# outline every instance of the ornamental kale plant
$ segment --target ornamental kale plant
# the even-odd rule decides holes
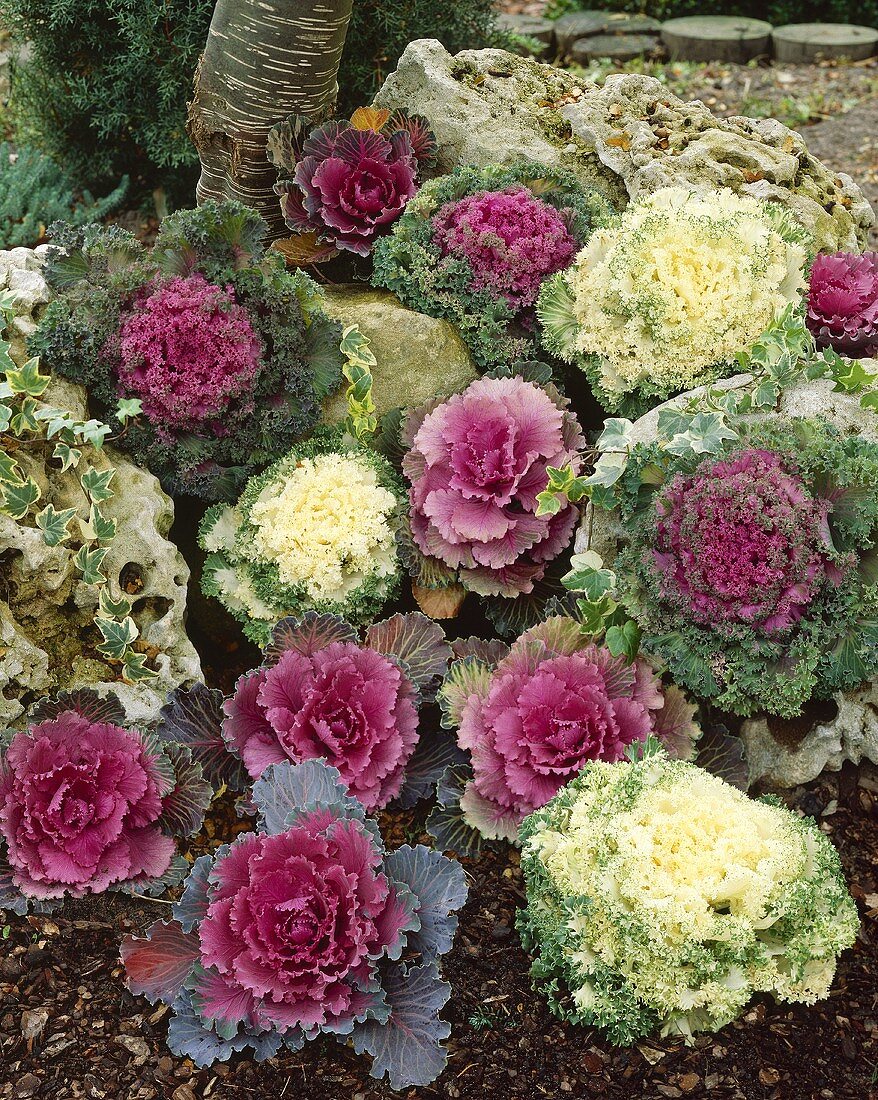
[[[615,486],[631,539],[614,564],[621,600],[643,632],[643,648],[661,659],[677,682],[722,708],[744,716],[760,711],[795,717],[810,698],[824,699],[871,678],[878,667],[878,636],[874,624],[878,595],[874,562],[878,509],[878,446],[861,438],[842,435],[823,420],[750,423],[743,420],[738,438],[728,440],[720,456],[676,455],[656,445],[635,447],[626,474]]]
[[[272,129],[268,141],[268,156],[279,170],[280,179],[276,187],[286,224],[296,233],[291,243],[304,249],[299,262],[314,262],[329,258],[340,250],[367,256],[379,235],[387,232],[416,191],[421,171],[435,164],[436,142],[425,118],[400,110],[393,112],[372,108],[359,108],[349,120],[330,121],[308,133],[309,123],[302,116],[292,116]]]
[[[699,730],[693,719],[696,710],[677,687],[663,685],[647,661],[616,656],[584,635],[576,619],[555,615],[522,634],[509,649],[499,644],[488,649],[476,639],[452,643],[455,657],[439,695],[445,727],[457,730],[458,745],[471,755],[472,778],[467,781],[459,803],[465,823],[488,839],[517,840],[519,826],[525,817],[546,803],[591,760],[619,761],[630,746],[655,736],[675,756],[690,759]]]
[[[399,575],[395,537],[400,520],[402,488],[392,466],[378,454],[360,446],[339,431],[322,430],[248,483],[236,505],[209,508],[200,526],[199,543],[208,552],[201,585],[206,595],[216,596],[242,624],[246,635],[261,646],[269,640],[272,626],[285,615],[299,616],[310,610],[340,615],[357,624],[368,623],[398,589]]]
[[[778,327],[790,303],[800,303],[808,245],[807,233],[778,205],[735,194],[727,189],[701,194],[684,187],[668,187],[632,203],[612,224],[595,232],[570,268],[546,281],[537,307],[548,350],[583,369],[596,396],[609,410],[639,413],[677,393],[735,372],[739,354],[745,355],[766,331]]]
[[[846,888],[837,852],[811,820],[800,818],[773,800],[756,801],[693,764],[669,759],[652,743],[639,761],[614,763],[592,762],[547,805],[529,817],[521,827],[522,863],[529,904],[519,912],[518,927],[526,950],[536,957],[530,973],[556,1015],[573,1023],[599,1027],[614,1044],[627,1045],[653,1033],[691,1037],[693,1031],[717,1030],[741,1014],[755,992],[766,992],[785,1002],[810,1004],[829,995],[838,953],[854,944],[860,921]]]
[[[322,400],[342,385],[341,327],[323,315],[319,288],[302,273],[288,273],[280,255],[263,247],[264,221],[242,204],[209,202],[196,210],[178,212],[165,219],[151,254],[119,227],[55,228],[55,247],[46,276],[59,295],[48,307],[29,345],[53,371],[86,385],[92,402],[103,416],[123,398],[136,414],[117,442],[159,477],[168,488],[213,500],[234,498],[247,476],[285,452],[317,424]]]
[[[862,254],[841,253],[817,256],[811,268],[807,305],[806,321],[820,348],[831,348],[839,354],[855,358],[878,356],[878,252],[866,252]]]
[[[577,507],[568,503],[551,516],[537,516],[537,496],[546,486],[548,466],[580,468],[578,454],[585,442],[575,417],[553,386],[542,387],[518,377],[478,379],[461,393],[408,412],[402,424],[403,471],[410,484],[410,528],[414,546],[409,565],[413,577],[424,586],[437,588],[458,582],[466,589],[482,596],[511,598],[533,591],[548,566],[567,547],[578,517]]]
[[[188,865],[175,854],[175,836],[191,836],[199,830],[213,791],[185,745],[162,741],[140,731],[123,728],[124,710],[113,696],[101,700],[92,690],[81,690],[39,705],[27,730],[8,733],[0,744],[0,838],[6,845],[5,859],[0,859],[0,906],[22,914],[30,902],[81,896],[111,889],[133,893],[158,892],[182,879]]]
[[[173,1007],[167,1042],[172,1052],[205,1067],[249,1047],[258,1062],[325,1033],[373,1055],[372,1076],[388,1078],[394,1089],[430,1083],[441,1073],[447,1059],[441,1044],[451,1027],[437,1015],[450,996],[450,986],[439,978],[438,959],[451,948],[458,918],[452,914],[464,904],[467,892],[462,868],[439,853],[418,845],[386,853],[376,822],[366,818],[361,804],[348,795],[337,770],[315,760],[299,764],[271,764],[253,789],[259,827],[196,861],[171,921],[154,923],[144,939],[126,936],[121,950],[131,992]]]
[[[426,183],[387,237],[377,244],[374,254],[373,284],[391,289],[407,305],[429,315],[446,319],[458,326],[478,365],[488,368],[534,358],[538,350],[534,306],[543,280],[569,265],[594,228],[608,220],[612,209],[598,192],[582,190],[572,173],[525,163],[514,166],[459,167],[449,175]]]
[[[223,704],[222,734],[232,753],[241,758],[250,778],[256,781],[270,764],[322,759],[337,770],[343,782],[369,813],[382,808],[402,793],[411,801],[430,786],[430,768],[439,773],[445,762],[436,757],[419,761],[419,703],[432,698],[438,682],[446,671],[451,652],[440,627],[419,613],[399,614],[369,627],[361,643],[357,631],[339,617],[309,613],[302,620],[285,619],[275,627],[262,666],[238,679],[233,696]]]

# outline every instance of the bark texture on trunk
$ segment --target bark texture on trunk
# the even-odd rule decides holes
[[[273,188],[277,171],[266,159],[266,136],[272,126],[294,112],[321,122],[331,113],[337,93],[337,73],[353,0],[217,0],[205,50],[196,72],[194,97],[189,107],[187,131],[198,152],[203,167],[197,188],[197,200],[236,198],[259,211],[269,224],[272,238],[287,234]]]

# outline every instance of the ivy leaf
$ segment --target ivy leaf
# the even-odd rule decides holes
[[[13,519],[20,520],[28,513],[31,507],[39,501],[41,494],[39,487],[32,477],[28,477],[25,481],[18,483],[4,483],[3,488],[3,496],[2,511]]]
[[[609,488],[616,483],[625,471],[628,461],[628,453],[609,452],[600,455],[595,465],[593,473],[584,480],[584,484],[589,487],[597,486]]]
[[[38,358],[31,358],[21,368],[13,367],[6,370],[5,375],[8,384],[16,394],[23,394],[33,397],[42,396],[50,381],[50,376],[40,374]]]
[[[615,612],[618,606],[617,601],[606,595],[597,601],[579,600],[577,606],[583,632],[592,635],[602,634],[605,629],[607,621]]]
[[[22,402],[17,413],[11,419],[11,429],[16,436],[21,436],[28,432],[39,433],[39,423],[36,416],[38,409],[37,401],[30,397],[26,397]]]
[[[837,363],[830,360],[831,373],[834,383],[834,392],[856,392],[866,388],[876,381],[876,374],[867,370],[860,360],[844,360],[839,357]]]
[[[370,348],[369,341],[356,325],[351,325],[344,327],[340,348],[342,354],[351,366],[357,366],[368,370],[377,365],[377,361]]]
[[[632,443],[633,423],[627,418],[610,418],[605,421],[603,430],[596,444],[598,450],[603,452],[614,451],[622,451],[627,452],[630,448]]]
[[[117,404],[115,416],[124,426],[130,418],[135,418],[142,413],[142,403],[141,399],[135,398],[120,399]]]
[[[130,615],[122,621],[96,616],[94,620],[104,640],[97,648],[98,652],[113,660],[122,660],[127,649],[138,638],[139,630]]]
[[[132,603],[122,594],[117,601],[113,598],[108,587],[104,586],[100,591],[99,600],[99,608],[103,616],[107,618],[122,619],[129,615],[132,609]]]
[[[861,397],[860,403],[863,408],[872,410],[878,412],[878,390],[872,390]]]
[[[82,546],[74,558],[74,565],[82,574],[84,584],[99,584],[107,580],[100,570],[107,552],[107,548],[99,548],[92,550],[87,546]]]
[[[114,470],[101,471],[91,468],[80,479],[83,488],[88,494],[92,502],[99,503],[111,498],[114,494],[109,485],[114,475]]]
[[[44,542],[51,547],[58,546],[68,538],[70,533],[68,527],[71,520],[76,514],[76,509],[70,508],[59,511],[50,503],[35,516],[38,527],[43,531]]]
[[[537,495],[536,499],[537,503],[536,516],[554,515],[561,511],[563,501],[561,496],[556,493],[549,490],[545,490]]]
[[[6,431],[9,427],[12,415],[12,409],[4,403],[0,403],[0,431]]]
[[[89,519],[89,525],[94,533],[93,538],[100,543],[108,543],[112,542],[116,535],[117,529],[117,522],[113,519],[108,519],[101,514],[96,504],[92,503]]]
[[[54,449],[52,457],[61,461],[61,473],[65,472],[69,469],[77,466],[82,456],[82,450],[72,447],[65,443],[59,442]]]
[[[147,655],[130,650],[123,656],[123,668],[122,673],[124,681],[134,684],[155,678],[159,674],[145,665]]]
[[[691,418],[688,429],[675,435],[665,447],[670,453],[681,456],[689,453],[702,454],[716,454],[722,450],[724,441],[738,438],[738,434],[728,426],[722,414],[713,412],[702,412]]]
[[[20,484],[22,480],[19,467],[17,461],[5,451],[0,451],[0,482],[8,482]]]
[[[571,559],[571,570],[561,578],[562,583],[568,590],[584,592],[589,601],[594,602],[613,590],[616,583],[616,574],[611,570],[604,568],[602,558],[592,550],[579,554],[574,554]]]
[[[77,426],[77,432],[83,440],[89,443],[98,451],[102,448],[105,437],[110,434],[111,430],[110,426],[93,419],[81,424]]]
[[[640,644],[641,632],[635,621],[629,620],[622,624],[610,626],[606,629],[606,645],[614,657],[624,656],[630,664],[637,656]]]

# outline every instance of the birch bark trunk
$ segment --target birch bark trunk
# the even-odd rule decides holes
[[[187,130],[203,165],[197,188],[197,202],[235,198],[256,209],[267,220],[273,238],[287,234],[275,192],[276,169],[266,159],[266,135],[272,126],[293,112],[321,122],[331,113],[337,94],[337,74],[353,0],[217,0],[204,52],[196,72],[194,95],[188,111]]]

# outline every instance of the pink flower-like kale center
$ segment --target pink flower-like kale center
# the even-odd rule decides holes
[[[554,516],[537,516],[537,495],[547,486],[547,465],[578,467],[579,432],[574,421],[540,387],[520,379],[481,379],[425,415],[402,465],[410,483],[412,535],[422,552],[460,570],[463,584],[481,593],[511,595],[532,590],[533,583],[543,575],[545,564],[561,552],[570,536],[578,512],[570,505]]]
[[[383,806],[400,791],[405,768],[417,742],[417,718],[413,687],[396,664],[376,651],[352,642],[336,642],[308,656],[289,649],[273,667],[248,674],[239,681],[234,696],[225,705],[224,735],[239,753],[252,777],[256,779],[270,763],[322,759],[338,769],[346,785],[368,810]]]
[[[221,417],[237,402],[249,407],[253,382],[260,368],[262,345],[254,331],[246,310],[237,303],[232,287],[222,288],[208,282],[197,273],[184,277],[175,277],[143,292],[131,311],[123,318],[118,339],[120,391],[126,396],[140,398],[145,415],[160,429],[197,430],[213,420],[218,431],[222,431]]]
[[[16,884],[27,894],[38,897],[77,896],[106,889],[112,883],[139,877],[159,877],[167,870],[174,851],[173,839],[163,835],[156,824],[162,812],[162,797],[168,793],[168,781],[159,774],[139,735],[107,723],[93,723],[71,710],[14,736],[6,753],[0,783],[0,835],[4,836]]]
[[[709,462],[692,475],[678,475],[657,500],[653,562],[659,573],[663,597],[700,625],[746,624],[769,635],[788,629],[801,618],[818,589],[834,571],[826,559],[828,502],[815,500],[798,476],[788,471],[780,457],[764,450],[743,451],[728,460]]]
[[[839,253],[831,255],[819,255],[812,264],[806,320],[820,348],[832,347],[838,353],[855,357],[878,355],[878,252],[867,252],[862,254]]]
[[[473,273],[471,289],[488,291],[494,298],[505,298],[515,311],[530,306],[535,302],[542,283],[548,276],[570,265],[579,245],[570,233],[564,215],[554,207],[536,197],[525,186],[513,185],[501,191],[481,191],[445,205],[435,214],[433,240],[444,256],[466,259]]]
[[[208,912],[199,929],[202,964],[217,971],[221,984],[209,987],[224,1001],[235,994],[252,1023],[282,1029],[319,1026],[356,1013],[357,1000],[369,987],[374,961],[398,942],[407,915],[380,870],[382,855],[367,828],[357,820],[328,821],[316,812],[278,835],[250,834],[238,841],[214,867]]]

